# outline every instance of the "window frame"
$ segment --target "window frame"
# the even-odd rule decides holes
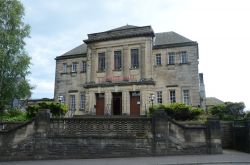
[[[161,54],[159,53],[160,54],[156,54],[155,59],[156,66],[161,66],[162,65]]]
[[[76,109],[76,99],[75,95],[70,95],[70,99],[69,102],[70,100],[69,109],[71,111],[75,111]]]
[[[119,70],[117,71],[122,70],[122,51],[118,50],[117,50],[115,51],[114,52],[114,70]]]
[[[73,62],[72,64],[71,71],[73,73],[77,72],[77,62]]]
[[[162,104],[163,102],[162,95],[162,91],[156,91],[157,101],[158,104]]]
[[[85,110],[86,102],[86,97],[85,93],[81,93],[80,96],[80,110],[84,111]]]
[[[169,90],[169,95],[170,103],[176,103],[176,90]]]
[[[85,73],[87,72],[87,62],[86,61],[82,61],[82,72]]]
[[[182,91],[183,103],[187,105],[190,105],[190,93],[189,90],[185,89]],[[187,92],[187,93],[186,93]],[[187,94],[187,95],[186,95]]]
[[[98,72],[105,72],[106,66],[106,61],[105,52],[101,52],[99,53],[98,54]]]
[[[168,55],[168,61],[167,59],[168,63],[166,64],[170,65],[174,65],[175,63],[175,53],[173,52],[169,52]]]
[[[131,58],[131,69],[138,69],[139,67],[139,49],[138,48],[134,48],[130,50]]]
[[[67,73],[67,63],[63,63],[63,73]]]
[[[186,51],[183,51],[179,53],[180,55],[180,64],[187,64],[188,62],[188,55]]]

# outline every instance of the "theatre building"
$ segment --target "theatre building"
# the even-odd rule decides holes
[[[174,32],[154,33],[153,29],[149,26],[144,26],[140,27],[128,25],[99,33],[88,34],[88,38],[84,40],[84,43],[60,56],[56,57],[56,65],[55,86],[54,99],[69,105],[69,116],[91,114],[99,116],[108,115],[125,115],[134,116],[145,115],[151,105],[162,104],[167,104],[175,102],[181,102],[189,105],[204,107],[205,90],[203,82],[203,76],[198,71],[198,61],[199,57],[198,50],[198,43],[184,37]]]

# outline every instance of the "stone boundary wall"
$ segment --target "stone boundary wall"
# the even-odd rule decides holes
[[[130,117],[100,117],[78,118],[50,118],[49,110],[40,110],[36,118],[32,121],[23,124],[23,125],[8,131],[0,131],[0,161],[13,160],[44,159],[57,159],[80,158],[122,157],[148,156],[163,155],[199,154],[215,154],[222,153],[220,135],[220,125],[218,119],[210,119],[204,124],[183,125],[169,119],[165,112],[160,110],[156,111],[151,118],[141,117],[134,118]]]

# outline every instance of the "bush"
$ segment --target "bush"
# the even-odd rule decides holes
[[[236,103],[230,102],[225,102],[225,104],[216,105],[210,108],[208,111],[210,115],[214,115],[218,116],[220,120],[232,120],[243,119],[245,116],[244,110],[245,106],[246,105],[242,102],[234,102]]]
[[[50,111],[53,117],[57,117],[61,115],[65,115],[67,111],[68,108],[67,107],[65,104],[61,104],[54,102],[44,102],[40,103],[33,105],[28,106],[27,111],[27,116],[30,118],[36,117],[35,116],[39,109],[50,109]]]
[[[151,108],[149,110],[151,115],[155,110],[159,109],[163,109],[168,115],[169,116],[174,119],[177,120],[185,121],[186,120],[197,120],[201,114],[202,115],[204,112],[204,110],[186,105],[182,103],[173,103],[169,105],[157,105],[153,107],[149,107]]]
[[[14,108],[10,108],[12,109],[9,109],[3,113],[3,118],[1,118],[5,121],[23,121],[27,120],[27,118],[26,113],[20,110],[21,109]]]

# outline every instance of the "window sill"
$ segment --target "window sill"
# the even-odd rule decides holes
[[[65,75],[69,73],[66,72],[62,72],[61,75]]]
[[[174,63],[172,64],[168,64],[165,66],[174,66],[176,64]]]
[[[112,70],[117,72],[119,71],[122,71],[122,69],[114,69]]]
[[[69,73],[71,74],[77,74],[77,72],[76,71],[72,71],[72,72]]]
[[[179,65],[190,65],[192,63],[188,62],[186,63],[179,63]]]
[[[154,65],[155,68],[160,67],[162,67],[162,65]]]
[[[86,73],[86,71],[82,71],[79,73]]]
[[[99,70],[95,73],[105,73],[105,70]]]
[[[131,68],[133,67],[129,68],[131,70],[138,70],[140,68],[138,67]]]

